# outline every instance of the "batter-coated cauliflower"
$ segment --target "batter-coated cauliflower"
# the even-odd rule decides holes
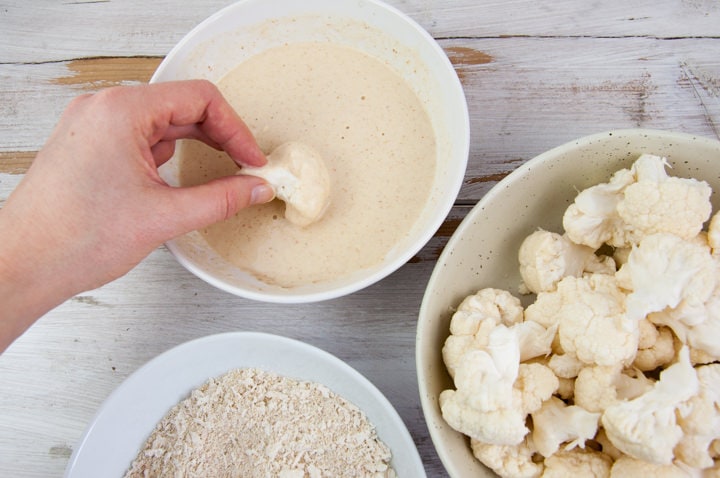
[[[266,180],[273,188],[277,197],[286,203],[285,216],[287,220],[299,226],[307,226],[321,219],[330,204],[330,176],[322,157],[312,148],[304,143],[294,142],[289,142],[280,145],[267,156],[268,163],[261,167],[243,167],[237,174],[258,176]]]

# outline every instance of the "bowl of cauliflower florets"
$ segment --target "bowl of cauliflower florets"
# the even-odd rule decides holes
[[[446,246],[428,284],[419,315],[416,355],[421,402],[432,440],[450,476],[557,477],[720,476],[720,213],[720,141],[685,134],[648,130],[619,130],[585,137],[537,156],[506,177],[473,208]]]

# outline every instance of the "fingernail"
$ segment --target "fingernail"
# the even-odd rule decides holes
[[[251,192],[250,203],[254,205],[257,204],[263,204],[268,202],[274,199],[275,195],[274,189],[270,186],[266,184],[261,184],[254,187]]]

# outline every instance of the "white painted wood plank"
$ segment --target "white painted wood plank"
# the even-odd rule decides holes
[[[142,0],[72,1],[43,1],[5,0],[0,6],[0,63],[57,61],[91,56],[164,55],[189,30],[219,9],[234,2],[227,0],[207,0],[200,2],[186,2],[179,0],[159,0],[148,2]],[[528,0],[492,1],[458,0],[441,2],[426,0],[389,0],[388,3],[409,15],[436,37],[577,36],[610,37],[642,36],[663,38],[720,36],[720,5],[714,0],[680,1],[676,0],[648,1],[609,0],[599,3],[594,0]]]

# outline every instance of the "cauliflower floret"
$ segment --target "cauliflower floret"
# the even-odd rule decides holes
[[[533,413],[539,409],[544,401],[549,399],[558,388],[559,384],[558,379],[550,368],[540,363],[521,363],[519,367],[519,374],[513,386],[521,392],[522,405],[524,414]]]
[[[561,378],[572,379],[578,376],[579,373],[587,364],[579,360],[574,354],[565,353],[563,354],[555,354],[551,356],[548,362],[548,365],[557,376]]]
[[[698,468],[709,468],[713,466],[714,462],[711,450],[711,445],[720,435],[720,364],[712,364],[696,368],[699,384],[699,393],[688,400],[681,408],[685,409],[685,413],[681,413],[678,421],[685,435],[677,446],[675,450],[678,459],[687,465]]]
[[[610,406],[615,404],[620,400],[633,399],[652,389],[652,382],[640,373],[635,378],[622,373],[622,365],[611,365],[609,366],[597,366],[587,367],[581,370],[575,382],[574,403],[592,412],[602,412]]]
[[[450,328],[451,335],[447,338],[442,351],[444,362],[452,378],[458,363],[462,360],[463,355],[470,350],[481,349],[487,346],[489,335],[498,324],[510,325],[521,322],[523,318],[523,308],[520,300],[508,292],[499,289],[485,288],[465,298],[458,307],[451,319]]]
[[[454,380],[457,390],[445,390],[440,394],[439,401],[443,417],[452,428],[472,438],[487,443],[501,445],[518,445],[529,431],[525,425],[526,416],[523,412],[521,392],[513,387],[519,371],[520,355],[518,334],[504,325],[498,325],[490,334],[486,350],[472,350],[464,354],[463,359],[456,367]]]
[[[567,443],[564,449],[569,450],[577,446],[584,448],[585,441],[592,439],[596,435],[600,413],[592,413],[576,405],[567,406],[563,401],[556,397],[552,397],[544,402],[541,408],[532,414],[533,426],[532,439],[539,453],[545,457],[549,457],[558,451],[561,444]]]
[[[691,350],[691,360],[695,363],[709,363],[720,359],[720,343],[717,339],[720,334],[720,280],[717,280],[711,295],[704,303],[690,307],[687,300],[683,300],[676,309],[667,308],[659,312],[648,314],[648,320],[659,326],[665,326],[671,329],[680,342],[689,346]],[[714,255],[715,277],[720,278],[717,259]]]
[[[657,464],[670,464],[674,457],[673,450],[684,434],[676,421],[676,411],[681,404],[697,393],[699,388],[698,377],[690,361],[687,346],[680,350],[678,361],[663,371],[651,390],[633,400],[618,403],[607,408],[602,416],[601,422],[610,441],[621,451],[636,458]]]
[[[673,233],[685,239],[689,239],[697,235],[710,215],[712,207],[709,200],[711,192],[709,185],[703,181],[668,176],[665,170],[667,159],[643,153],[630,168],[616,171],[608,183],[602,183],[582,191],[565,213],[563,223],[565,231],[574,242],[597,249],[604,243],[617,247],[624,247],[640,242],[645,236],[657,233]]]
[[[586,245],[596,250],[606,243],[621,246],[612,239],[623,229],[622,221],[617,213],[617,205],[622,198],[623,191],[636,180],[635,175],[628,169],[621,169],[612,175],[609,183],[601,183],[581,191],[565,212],[563,218],[563,226],[569,238],[575,243]]]
[[[619,450],[614,446],[607,436],[603,428],[600,427],[593,441],[594,441],[596,445],[600,445],[600,451],[604,454],[608,456],[614,461],[625,455]]]
[[[610,365],[620,362],[631,364],[636,352],[639,335],[637,322],[627,319],[625,312],[625,294],[619,289],[613,276],[602,274],[591,274],[578,278],[570,276],[559,282],[556,291],[540,293],[534,303],[528,306],[525,312],[525,319],[537,322],[546,327],[558,324],[559,345],[563,352],[575,356],[582,362],[588,364]],[[565,375],[558,373],[560,377],[571,378]]]
[[[673,464],[662,465],[649,463],[629,456],[622,456],[616,460],[612,466],[610,476],[612,478],[635,478],[642,477],[665,478],[690,478],[690,475],[681,468]]]
[[[709,299],[716,285],[716,268],[708,246],[695,242],[684,240],[673,234],[661,233],[647,236],[632,251],[627,262],[617,273],[618,282],[625,288],[631,290],[626,302],[627,314],[630,319],[640,320],[646,317],[649,313],[661,311],[667,307],[676,309],[683,301],[688,306],[699,306]]]
[[[618,214],[626,224],[631,236],[630,242],[636,243],[645,236],[658,233],[672,233],[686,240],[693,238],[701,231],[704,223],[710,216],[712,209],[710,201],[711,189],[705,181],[668,176],[664,168],[668,164],[665,159],[650,155],[643,155],[633,164],[637,177],[637,182],[628,186],[625,190],[623,199],[619,202],[617,208]]]
[[[625,313],[625,296],[617,286],[614,277],[603,274],[594,274],[581,278],[568,277],[559,282],[557,291],[550,294],[558,294],[563,298],[562,305],[557,314],[559,325],[558,333],[561,347],[567,353],[573,354],[581,361],[587,364],[610,365],[621,363],[631,363],[636,354],[639,334],[637,321],[629,320]]]
[[[563,278],[569,276],[579,277],[590,262],[598,260],[592,248],[574,243],[565,236],[550,231],[538,230],[527,237],[521,245],[518,256],[523,284],[528,292],[536,293],[555,290],[557,283]]]
[[[557,332],[558,324],[547,328],[535,322],[528,320],[514,325],[511,327],[518,335],[521,355],[520,360],[523,362],[539,357],[546,357],[552,352],[552,344]]]
[[[650,346],[644,347],[639,347],[634,361],[633,366],[642,371],[650,371],[671,363],[675,357],[676,353],[674,336],[670,328],[664,327],[657,329],[647,320],[644,320],[640,323],[648,323],[653,329],[657,331],[657,338]]]
[[[288,221],[300,226],[307,226],[321,219],[330,204],[330,176],[326,166],[320,154],[308,145],[297,142],[289,142],[280,145],[267,156],[268,162],[264,167],[243,167],[237,174],[257,176],[266,180],[274,189],[277,197],[286,203],[285,217]]]
[[[520,300],[508,292],[503,290],[492,288],[485,288],[467,297],[461,302],[453,316],[450,326],[450,333],[456,335],[471,335],[475,334],[480,323],[486,320],[491,320],[494,325],[503,324],[509,326],[523,321],[523,308]]]
[[[540,476],[543,471],[543,464],[534,462],[533,457],[536,453],[534,448],[527,438],[518,445],[494,445],[481,442],[477,440],[471,439],[470,443],[474,456],[497,474],[505,478],[535,478]]]
[[[574,449],[569,451],[561,451],[546,459],[544,463],[545,465],[545,471],[542,476],[544,478],[568,478],[572,477],[595,478],[605,478],[609,477],[612,464],[611,458],[603,453],[588,449]]]

